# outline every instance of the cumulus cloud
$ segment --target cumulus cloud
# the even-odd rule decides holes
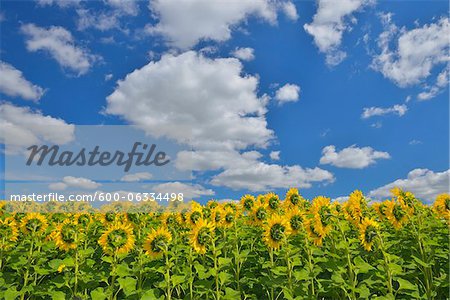
[[[213,59],[207,58],[192,51],[178,55],[166,54],[159,61],[150,63],[143,67],[128,74],[124,80],[119,81],[116,90],[107,97],[106,113],[120,116],[129,122],[138,126],[153,136],[165,136],[182,143],[190,142],[197,147],[224,147],[228,149],[243,148],[251,145],[264,146],[273,136],[273,132],[267,128],[267,123],[264,115],[266,111],[265,104],[267,99],[256,95],[258,83],[257,77],[248,75],[242,75],[242,64],[236,58],[221,58]]]
[[[296,7],[293,2],[286,2],[282,4],[282,9],[284,13],[287,17],[293,21],[295,21],[299,18]]]
[[[236,166],[225,170],[212,178],[211,183],[214,185],[228,187],[234,189],[247,189],[253,191],[266,191],[279,188],[288,188],[292,187],[307,188],[311,187],[313,182],[334,182],[334,175],[328,171],[318,168],[303,168],[297,165],[291,166],[282,166],[274,164],[268,164],[258,161],[253,161],[241,166]]]
[[[28,51],[33,52],[41,51],[46,53],[56,60],[61,67],[68,69],[74,72],[78,75],[82,75],[88,72],[92,65],[98,58],[82,47],[76,45],[72,34],[64,28],[59,26],[52,26],[48,28],[39,27],[33,24],[25,24],[21,26],[21,31],[26,37],[26,47]]]
[[[151,174],[147,172],[137,172],[139,173],[128,174],[124,175],[121,179],[121,181],[130,182],[135,182],[143,180],[148,180],[152,178],[152,174]]]
[[[14,97],[20,97],[27,100],[37,101],[41,98],[44,93],[44,89],[30,82],[24,77],[22,72],[6,62],[0,61],[0,92],[9,96]]]
[[[409,30],[405,28],[398,28],[392,21],[392,14],[383,14],[382,19],[384,24],[385,30],[378,38],[377,42],[381,52],[373,58],[372,64],[372,68],[382,73],[387,78],[391,80],[400,87],[405,87],[420,83],[431,76],[433,70],[439,66],[445,66],[449,60],[448,52],[449,48],[448,36],[450,36],[450,26],[448,18],[442,18],[431,24],[426,24],[421,27]],[[397,47],[392,49],[392,40]]]
[[[149,6],[153,14],[158,20],[157,25],[148,25],[145,30],[151,34],[158,34],[163,36],[169,44],[181,49],[188,49],[192,47],[202,40],[225,41],[231,38],[232,29],[236,27],[252,16],[272,24],[276,23],[278,9],[283,9],[293,18],[294,12],[292,7],[280,6],[287,1],[251,0],[229,1],[225,2],[205,0],[174,1],[170,0],[151,0]]]
[[[320,160],[320,164],[330,164],[334,166],[342,168],[346,168],[361,169],[373,164],[380,159],[389,159],[390,157],[389,153],[385,152],[377,151],[370,147],[359,148],[354,145],[343,149],[340,151],[336,152],[336,149],[334,145],[330,145],[323,148],[322,152],[322,156]]]
[[[271,151],[269,155],[272,160],[279,160],[280,158],[280,151]]]
[[[50,189],[55,190],[64,190],[68,188],[69,187],[87,189],[91,189],[89,190],[95,189],[101,186],[101,184],[93,181],[89,179],[81,177],[65,176],[62,181],[63,182],[51,183],[49,186]]]
[[[439,94],[448,86],[449,82],[449,73],[448,69],[441,71],[438,76],[436,80],[436,83],[431,86],[427,86],[425,90],[417,95],[417,99],[420,100],[429,100],[435,97]]]
[[[241,60],[246,61],[250,61],[254,59],[255,58],[254,53],[254,49],[252,48],[247,47],[243,48],[236,48],[232,53],[233,56]]]
[[[365,119],[375,116],[382,116],[388,114],[395,114],[401,117],[402,116],[406,113],[408,109],[406,105],[402,104],[403,105],[396,105],[387,108],[375,107],[364,108],[361,116],[364,120]]]
[[[395,187],[399,187],[406,191],[409,191],[413,193],[419,198],[426,202],[430,202],[434,201],[437,195],[441,193],[449,193],[450,169],[442,172],[435,172],[431,170],[418,168],[413,170],[408,173],[407,178],[395,180],[394,182],[390,183],[371,191],[369,194],[370,197],[381,201],[383,198],[387,198],[391,196],[390,190]]]
[[[276,92],[275,96],[275,100],[280,104],[282,104],[288,102],[295,102],[299,100],[300,92],[300,88],[298,85],[294,84],[285,84],[285,85],[279,88]]]
[[[202,196],[211,196],[215,194],[213,190],[204,188],[204,187],[198,184],[190,184],[179,182],[171,182],[167,183],[162,183],[151,188],[156,193],[183,193],[183,199],[191,199],[198,198]]]
[[[317,11],[313,18],[313,22],[309,24],[305,24],[304,28],[306,32],[313,36],[315,45],[317,46],[320,52],[325,53],[326,57],[326,61],[328,65],[333,66],[338,65],[346,57],[346,53],[341,50],[340,49],[344,32],[352,30],[351,22],[355,24],[356,20],[353,14],[368,5],[374,2],[373,0],[342,0],[337,2],[334,0],[317,0]]]
[[[26,107],[19,107],[6,103],[0,104],[0,136],[7,144],[7,150],[12,153],[19,151],[31,145],[46,142],[57,144],[65,144],[74,140],[74,133],[75,129],[74,125],[68,124],[63,120],[49,116],[44,116],[41,112],[32,110]]]

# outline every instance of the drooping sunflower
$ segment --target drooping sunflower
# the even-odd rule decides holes
[[[223,216],[223,223],[222,223],[224,227],[228,228],[234,225],[234,223],[236,220],[237,215],[238,213],[231,208],[229,207],[227,207],[223,209],[224,218]]]
[[[21,221],[21,231],[25,234],[35,233],[42,234],[45,232],[48,226],[48,222],[45,216],[39,213],[27,213],[23,218]]]
[[[263,236],[264,241],[269,248],[275,249],[279,249],[287,240],[287,239],[292,232],[290,225],[289,220],[283,216],[277,214],[273,214],[269,219],[267,223],[264,227],[264,238]]]
[[[213,239],[213,235],[215,227],[213,223],[208,221],[204,219],[199,219],[195,226],[192,228],[190,236],[190,243],[193,248],[197,253],[202,254],[206,253],[207,248]]]
[[[178,225],[181,224],[181,220],[179,214],[175,213],[168,212],[164,212],[160,217],[161,221],[163,225],[168,227],[169,228],[173,228]]]
[[[105,213],[101,213],[97,214],[98,221],[99,220],[102,224],[103,226],[107,227],[112,224],[115,223],[119,222],[120,223],[127,223],[128,221],[128,217],[126,213],[107,212]]]
[[[387,218],[394,227],[395,229],[399,230],[408,220],[408,215],[406,211],[403,208],[401,204],[393,200],[389,200],[391,201],[386,201],[386,214]]]
[[[386,201],[383,202],[377,202],[372,204],[372,207],[375,211],[381,220],[385,219],[387,217],[386,214],[387,205],[386,207]]]
[[[257,226],[260,226],[264,224],[270,215],[267,206],[269,205],[266,203],[256,202],[253,208],[251,213],[250,218],[251,223]]]
[[[298,189],[296,188],[290,188],[286,194],[284,202],[287,207],[288,208],[292,206],[299,206],[304,200],[300,195]]]
[[[64,251],[68,251],[77,247],[78,239],[80,232],[84,229],[78,227],[76,223],[69,219],[67,219],[56,227],[55,236],[54,234],[53,239],[56,245],[59,249]]]
[[[350,195],[349,198],[343,205],[343,211],[345,219],[350,222],[356,226],[358,226],[363,218],[363,210],[365,209],[366,205],[366,201],[362,192],[358,190],[354,190]]]
[[[439,217],[442,217],[449,221],[450,221],[450,194],[446,193],[437,196],[433,206],[434,211],[438,214]]]
[[[133,233],[133,229],[131,224],[125,223],[115,222],[106,229],[101,236],[98,242],[101,246],[104,252],[109,255],[118,254],[125,254],[129,252],[133,249],[135,242],[135,237]]]
[[[303,222],[306,231],[309,238],[313,243],[314,245],[318,246],[322,246],[324,236],[323,236],[318,232],[317,228],[322,226],[313,218],[307,218],[309,217],[305,218],[304,219],[304,224]]]
[[[0,218],[0,249],[5,250],[7,250],[11,248],[14,244],[14,242],[17,242],[19,233],[17,228],[17,224],[13,218],[12,217],[8,217],[2,220]]]
[[[332,221],[331,219],[333,216],[330,205],[330,198],[319,196],[313,199],[312,204],[309,211],[312,216],[316,220],[315,229],[323,238],[330,233],[332,229]]]
[[[299,206],[293,206],[288,211],[287,210],[286,217],[289,221],[290,226],[292,230],[292,234],[297,234],[300,230],[302,227],[304,213],[297,207]]]
[[[144,240],[143,248],[146,254],[154,258],[161,256],[172,239],[172,235],[168,229],[164,227],[161,227],[156,230],[154,228],[148,235],[145,241]]]
[[[225,213],[224,209],[219,205],[220,206],[216,206],[212,211],[211,219],[213,223],[214,223],[216,227],[221,227],[223,224]]]
[[[277,194],[271,192],[271,193],[266,194],[265,196],[268,206],[268,208],[272,211],[276,211],[279,209],[280,205],[280,200]]]
[[[252,195],[247,194],[241,197],[240,203],[244,212],[252,211],[251,210],[254,205],[256,200],[254,196]]]
[[[361,243],[365,250],[370,251],[371,251],[377,232],[379,225],[377,222],[372,219],[366,218],[364,218],[359,226],[359,236]]]
[[[396,196],[397,200],[405,211],[410,216],[414,215],[415,210],[415,206],[418,202],[414,195],[410,192],[405,192],[399,188],[398,187],[393,189],[392,188],[391,193],[395,196]]]
[[[73,218],[74,218],[74,223],[81,226],[85,228],[92,224],[93,220],[92,218],[92,214],[88,213],[76,213]]]

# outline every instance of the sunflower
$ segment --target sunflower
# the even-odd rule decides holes
[[[397,200],[405,211],[410,216],[414,215],[415,209],[415,204],[418,202],[415,197],[411,192],[404,192],[399,188],[395,188],[391,190],[392,194],[397,197]]]
[[[297,188],[292,188],[287,191],[284,202],[287,207],[295,206],[299,206],[304,200],[300,195]]]
[[[404,223],[406,223],[408,219],[408,215],[406,211],[402,208],[402,205],[393,200],[389,201],[386,201],[386,214],[387,218],[394,227],[394,228],[398,230],[402,227]]]
[[[160,217],[162,224],[170,228],[172,228],[180,224],[181,224],[181,220],[179,214],[168,212],[164,212]]]
[[[324,237],[318,232],[317,228],[322,226],[313,218],[305,218],[304,221],[304,225],[308,236],[311,241],[312,239],[313,244],[317,246],[322,246]]]
[[[202,254],[206,253],[207,247],[212,240],[213,234],[215,227],[213,223],[203,219],[199,219],[195,226],[191,229],[190,242],[192,246],[197,253]]]
[[[256,202],[262,203],[266,203],[266,199],[265,195],[261,194],[259,194],[256,198]]]
[[[251,221],[254,225],[259,226],[263,224],[268,218],[269,217],[269,213],[268,208],[267,209],[268,204],[259,202],[256,202],[251,213],[250,218],[251,216]]]
[[[170,232],[165,227],[161,227],[156,230],[152,228],[152,232],[148,234],[147,239],[144,241],[143,248],[146,254],[154,258],[159,257],[165,250],[168,245],[168,243],[172,240],[172,236]]]
[[[223,223],[225,215],[225,212],[223,208],[219,205],[220,206],[216,206],[212,211],[211,219],[213,223],[214,223],[216,227],[221,227],[221,226]]]
[[[332,230],[331,217],[333,216],[330,205],[330,199],[322,196],[317,196],[319,197],[314,198],[311,206],[309,211],[313,216],[317,223],[315,228],[320,235],[324,237]]]
[[[386,214],[387,205],[386,204],[386,200],[385,202],[381,202],[373,203],[372,206],[375,211],[378,215],[381,220],[387,217]]]
[[[288,219],[292,230],[292,234],[294,234],[298,233],[302,226],[303,218],[304,213],[299,210],[298,206],[293,206],[295,207],[291,207],[287,212],[286,216]]]
[[[3,220],[0,219],[0,234],[1,238],[0,240],[1,244],[0,245],[0,249],[5,250],[6,250],[12,247],[14,242],[17,242],[19,233],[17,228],[17,224],[13,218],[12,217],[8,217]]]
[[[131,224],[116,222],[108,227],[103,233],[100,238],[98,242],[106,253],[110,255],[117,254],[125,254],[132,250],[134,246],[135,240],[133,233],[133,229]]]
[[[59,249],[64,251],[68,251],[77,247],[78,238],[78,234],[80,230],[77,226],[75,222],[71,221],[70,219],[66,219],[63,223],[59,224],[56,229],[56,234],[52,237],[56,245]]]
[[[212,209],[216,208],[219,204],[218,202],[214,200],[210,200],[209,202],[208,200],[207,207],[211,209]]]
[[[363,210],[366,206],[366,204],[364,196],[362,192],[358,190],[356,190],[350,194],[349,198],[343,205],[343,210],[345,219],[350,222],[356,226],[358,226],[360,223],[363,217]]]
[[[379,227],[378,223],[372,219],[366,218],[365,217],[359,226],[359,236],[361,243],[365,250],[370,251],[371,251],[374,240],[377,234],[377,231]]]
[[[76,213],[74,216],[74,223],[78,225],[80,225],[84,227],[87,227],[92,224],[92,215],[89,213]]]
[[[24,234],[37,233],[43,234],[47,228],[48,226],[48,222],[45,216],[39,213],[27,213],[23,219],[21,221],[21,226],[20,224],[21,229]]]
[[[223,223],[224,227],[228,228],[232,226],[233,226],[237,216],[237,212],[236,212],[232,209],[229,207],[227,207],[223,209],[224,218],[223,216]]]
[[[441,217],[442,217],[450,221],[450,194],[446,193],[437,196],[433,206],[434,211]]]
[[[128,222],[128,218],[127,214],[123,213],[107,212],[105,213],[100,213],[97,215],[97,219],[105,226],[109,226],[110,225],[117,222],[123,223],[127,223]]]
[[[264,230],[265,230],[263,239],[266,244],[269,248],[275,249],[279,249],[283,243],[287,240],[288,237],[292,232],[288,219],[281,216],[277,214],[273,214],[269,219],[267,224],[265,225]]]
[[[254,196],[248,194],[246,195],[245,195],[241,198],[240,203],[244,211],[251,211],[254,205],[256,200]]]
[[[269,193],[265,195],[265,198],[268,204],[268,208],[273,211],[275,211],[279,209],[280,205],[280,200],[278,196],[274,193]]]

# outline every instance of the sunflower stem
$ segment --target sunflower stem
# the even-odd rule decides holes
[[[171,286],[170,269],[170,264],[168,252],[168,245],[165,245],[165,251],[164,256],[165,254],[166,273],[166,284],[167,282],[166,291],[167,295],[166,299],[169,300],[171,299],[171,294],[172,294],[171,290]]]
[[[386,252],[385,246],[381,235],[382,234],[378,233],[380,250],[382,251],[384,264],[385,271],[387,275],[387,282],[388,290],[389,294],[394,295],[393,287],[392,282],[392,274],[389,266],[390,262],[389,258]]]

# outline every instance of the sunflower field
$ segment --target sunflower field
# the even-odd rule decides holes
[[[80,205],[78,212],[72,213],[61,203],[34,204],[46,208],[46,212],[26,210],[10,202],[0,202],[0,299],[281,299],[449,299],[449,244],[450,194],[439,195],[432,206],[422,204],[412,193],[396,189],[392,190],[392,198],[381,202],[369,204],[360,191],[354,191],[345,203],[331,202],[329,198],[318,196],[310,201],[303,198],[296,189],[290,189],[283,199],[273,193],[255,196],[245,194],[240,201],[221,202],[211,201],[203,206],[193,201],[187,206],[162,206],[152,211],[146,211],[145,204],[130,207],[122,203],[111,204],[99,209]]]

